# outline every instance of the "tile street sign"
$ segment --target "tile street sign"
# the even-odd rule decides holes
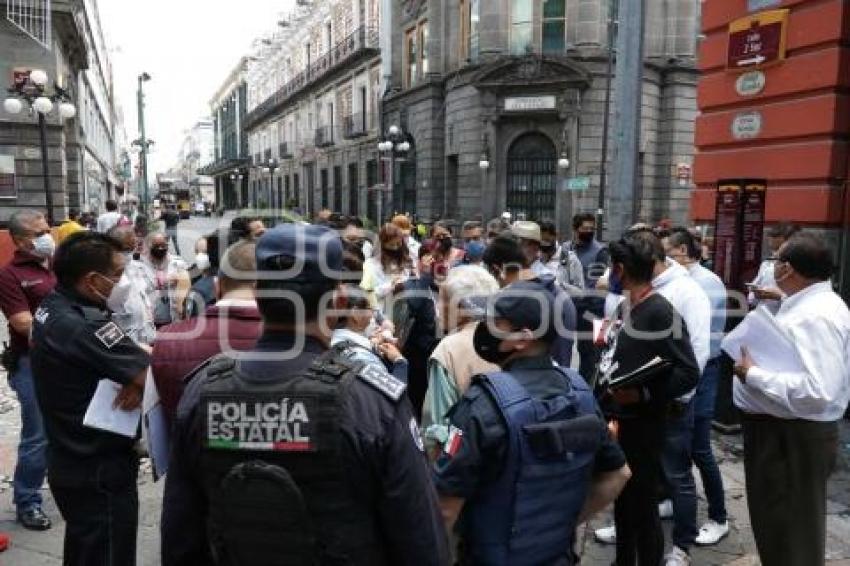
[[[748,12],[755,12],[769,8],[779,6],[782,2],[782,0],[748,0]]]
[[[744,71],[758,68],[779,62],[785,59],[786,51],[786,33],[788,14],[788,9],[764,12],[734,21],[729,25],[728,42],[727,69]]]
[[[584,176],[580,177],[576,177],[568,179],[567,186],[567,190],[576,191],[580,191],[589,189],[590,183],[590,177]]]

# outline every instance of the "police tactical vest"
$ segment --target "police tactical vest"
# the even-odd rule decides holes
[[[583,379],[573,370],[557,368],[569,384],[563,395],[543,400],[532,398],[510,373],[496,372],[475,378],[494,399],[507,425],[508,450],[501,475],[468,501],[463,512],[463,539],[470,564],[494,566],[573,565],[572,541],[579,513],[583,507],[591,479],[595,454],[606,437],[605,423],[598,414],[592,393]]]
[[[200,404],[204,450],[202,454],[203,481],[210,505],[208,525],[209,538],[216,564],[229,566],[330,565],[380,565],[387,564],[371,505],[348,482],[341,448],[344,440],[340,427],[341,397],[364,367],[347,359],[342,348],[335,348],[318,357],[303,375],[285,375],[279,381],[259,383],[240,373],[237,362],[224,356],[215,357],[207,366]]]

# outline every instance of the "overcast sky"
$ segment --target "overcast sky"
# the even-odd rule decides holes
[[[247,54],[253,39],[275,29],[278,12],[288,12],[295,0],[146,0],[142,2],[129,2],[125,0],[98,0],[101,23],[112,52],[116,94],[124,110],[126,131],[130,141],[138,137],[136,102],[137,78],[144,70],[153,77],[144,87],[146,96],[145,123],[147,137],[155,141],[149,161],[149,178],[152,183],[157,172],[163,172],[175,162],[185,131],[199,119],[209,114],[209,101],[242,56]]]

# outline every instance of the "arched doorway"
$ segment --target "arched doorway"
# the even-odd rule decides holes
[[[516,139],[509,149],[507,163],[507,182],[506,209],[516,218],[538,221],[552,218],[555,213],[556,161],[556,149],[551,140],[541,133],[528,133]]]

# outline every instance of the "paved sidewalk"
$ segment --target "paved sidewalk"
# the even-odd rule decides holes
[[[715,547],[697,547],[692,550],[693,565],[756,566],[760,564],[751,530],[746,498],[742,456],[743,448],[740,435],[724,436],[717,435],[714,444],[724,482],[727,511],[730,517],[731,533]],[[847,493],[850,480],[850,468],[848,468],[847,439],[850,435],[850,424],[844,423],[842,434],[841,453],[838,470],[830,481],[827,524],[827,563],[831,566],[850,566],[850,498]],[[582,566],[610,566],[614,559],[614,547],[598,544],[593,537],[593,529],[608,525],[612,520],[611,513],[590,522],[580,533],[582,537]],[[706,506],[699,475],[695,467],[694,472],[698,484],[699,502],[699,525],[707,520]],[[671,521],[664,521],[668,551],[670,543]]]

